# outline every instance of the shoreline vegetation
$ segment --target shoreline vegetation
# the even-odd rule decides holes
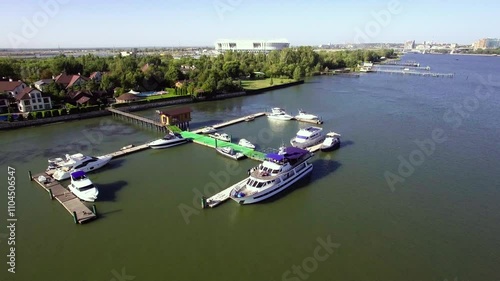
[[[347,69],[354,70],[365,61],[379,62],[382,57],[389,58],[397,57],[393,50],[361,50],[330,52],[321,51],[317,52],[309,47],[298,47],[262,53],[228,52],[212,57],[203,55],[199,58],[185,57],[176,60],[170,55],[100,57],[92,55],[77,57],[61,55],[53,58],[27,59],[0,58],[0,80],[22,81],[34,88],[34,83],[42,79],[52,80],[61,73],[90,77],[97,72],[102,73],[101,79],[86,79],[81,83],[67,88],[53,81],[43,88],[43,95],[51,97],[54,107],[49,110],[20,113],[16,112],[15,100],[6,93],[0,93],[0,98],[9,99],[8,113],[0,115],[0,129],[11,128],[4,123],[15,123],[36,124],[31,120],[39,120],[47,118],[65,120],[70,118],[65,116],[77,114],[84,118],[87,113],[101,111],[110,106],[122,108],[140,106],[148,109],[147,104],[175,103],[177,101],[191,99],[192,102],[213,100],[248,94],[253,94],[303,83],[304,78],[339,69]],[[105,94],[96,103],[77,104],[70,97],[77,91],[98,92]],[[130,102],[114,103],[114,98],[131,91],[140,92],[160,92],[162,95],[149,95]]]

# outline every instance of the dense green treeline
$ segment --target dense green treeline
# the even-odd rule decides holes
[[[394,50],[365,50],[326,52],[327,51],[316,52],[310,47],[299,47],[270,52],[266,55],[262,53],[247,53],[229,52],[214,57],[202,56],[198,59],[187,57],[175,59],[171,55],[111,57],[101,57],[90,55],[79,57],[67,57],[62,55],[53,58],[41,59],[14,59],[6,58],[0,59],[0,77],[8,77],[16,80],[20,79],[30,84],[38,80],[51,78],[62,72],[69,74],[80,74],[87,77],[92,73],[98,71],[106,73],[99,83],[90,81],[79,87],[91,90],[102,90],[107,91],[117,88],[121,92],[131,89],[138,91],[154,91],[175,87],[176,82],[180,80],[187,80],[180,87],[191,94],[201,90],[205,92],[219,92],[240,90],[240,84],[233,81],[242,78],[253,78],[256,72],[263,72],[265,76],[298,79],[312,75],[325,69],[334,69],[348,67],[353,68],[363,61],[377,61],[382,57],[394,57]],[[54,85],[48,88],[49,93],[55,95],[64,95],[65,90]]]

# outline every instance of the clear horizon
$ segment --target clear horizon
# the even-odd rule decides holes
[[[165,47],[213,46],[216,40],[224,38],[239,39],[260,39],[269,40],[285,38],[294,46],[305,45],[360,43],[402,43],[408,40],[414,40],[418,43],[425,41],[469,45],[481,38],[500,37],[496,28],[500,23],[496,14],[500,7],[495,1],[487,0],[473,5],[464,1],[442,1],[366,0],[362,4],[336,0],[296,1],[276,1],[272,2],[235,0],[193,1],[164,1],[155,0],[147,2],[128,0],[117,3],[110,3],[90,0],[83,3],[73,0],[22,0],[14,4],[0,3],[1,10],[8,11],[0,20],[0,24],[10,28],[2,33],[0,49],[98,48]],[[484,19],[488,19],[488,25],[484,25]]]

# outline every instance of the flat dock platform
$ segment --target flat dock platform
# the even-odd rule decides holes
[[[248,118],[255,118],[263,116],[267,115],[266,114],[265,112],[261,112],[257,113],[242,117],[238,118],[232,120],[217,124],[210,126],[216,129],[222,128],[228,126],[242,122],[243,122]],[[203,129],[204,128],[199,128],[201,129],[194,130],[191,132],[196,133],[201,133]]]
[[[247,180],[245,177],[245,179],[229,187],[214,195],[210,197],[206,200],[207,206],[211,207],[211,208],[215,207],[229,199],[231,190],[238,185],[242,184]]]
[[[252,150],[254,149],[247,148],[234,143],[217,140],[208,136],[199,134],[192,132],[183,131],[181,134],[183,138],[191,139],[195,143],[203,145],[209,147],[215,148],[217,142],[217,147],[230,147],[237,151],[242,153],[249,158],[254,160],[263,161],[265,157],[264,153],[257,151]]]
[[[306,148],[307,151],[308,149],[308,151],[313,153],[319,151],[322,145],[322,143],[319,143],[319,144],[309,147]]]
[[[33,176],[32,179],[48,192],[51,196],[51,199],[56,199],[74,218],[76,223],[82,224],[83,223],[97,218],[97,215],[90,210],[86,205],[82,203],[78,197],[77,197],[67,189],[62,186],[58,181],[52,178],[52,172],[43,172]],[[46,182],[41,182],[39,179],[40,175],[46,178]]]
[[[147,149],[149,148],[148,144],[142,144],[144,145],[134,146],[133,146],[129,148],[121,149],[118,151],[105,155],[106,156],[111,156],[114,158],[118,158],[126,155],[129,154]]]
[[[372,72],[381,73],[393,74],[410,75],[414,75],[428,77],[438,77],[453,78],[455,74],[451,73],[442,73],[424,72],[412,70],[397,70],[385,69],[373,68]]]

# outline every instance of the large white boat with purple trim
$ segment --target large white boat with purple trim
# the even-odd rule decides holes
[[[235,186],[230,193],[230,198],[241,204],[252,204],[264,200],[273,196],[284,190],[311,172],[313,168],[313,164],[306,162],[314,155],[306,150],[293,147],[282,147],[278,153],[271,153],[266,155],[266,159],[259,165],[249,170],[249,177],[245,180]]]

